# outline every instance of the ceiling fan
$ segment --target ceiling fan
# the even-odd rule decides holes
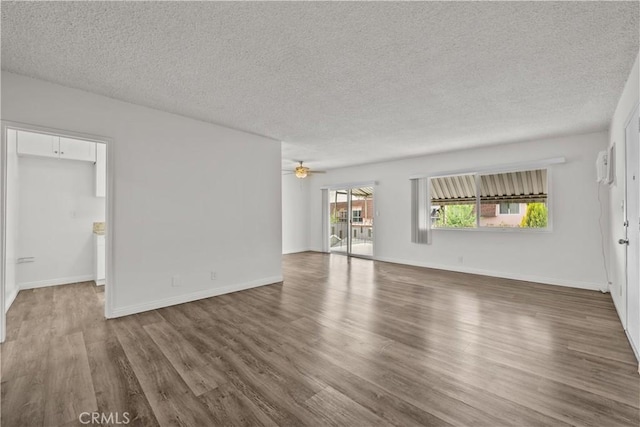
[[[305,178],[309,175],[313,174],[317,174],[326,173],[325,171],[320,171],[312,170],[309,168],[305,166],[303,166],[303,161],[298,161],[299,164],[295,168],[293,171],[284,171],[290,174],[293,173],[296,177],[301,179]]]

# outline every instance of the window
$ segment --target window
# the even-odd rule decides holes
[[[496,166],[489,171],[466,171],[462,173],[411,178],[411,242],[421,244],[430,244],[432,240],[432,229],[469,229],[488,230],[492,228],[505,230],[510,229],[521,230],[526,229],[551,230],[551,209],[549,203],[550,171],[551,165],[566,163],[564,157],[558,157],[525,164],[503,166],[501,171]]]
[[[472,173],[429,178],[429,189],[430,197],[428,209],[430,216],[430,227],[436,229],[483,228],[487,227],[500,228],[527,228],[546,229],[549,223],[547,169],[534,169],[518,171],[486,174]]]
[[[474,228],[477,226],[476,209],[476,176],[473,174],[460,175],[432,178],[430,183],[431,201],[432,222],[431,226],[434,228]]]
[[[547,207],[548,197],[548,169],[534,169],[528,170],[477,175],[480,185],[479,198],[483,215],[488,210],[487,206],[493,205],[494,210],[497,204],[499,215],[488,216],[481,215],[479,222],[479,227],[518,228],[529,228],[546,229],[548,225],[549,212]]]
[[[353,210],[352,213],[352,221],[355,223],[362,223],[363,221],[362,214],[362,210]]]
[[[518,203],[512,203],[504,202],[499,204],[500,214],[502,215],[506,214],[511,215],[520,213],[520,204]]]
[[[345,210],[340,210],[338,213],[338,217],[340,222],[346,222],[347,220],[347,211]]]

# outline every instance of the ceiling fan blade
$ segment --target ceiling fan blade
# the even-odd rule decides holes
[[[310,170],[309,173],[314,174],[322,174],[326,173],[326,171],[322,171]]]

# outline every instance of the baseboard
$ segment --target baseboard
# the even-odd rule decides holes
[[[407,261],[407,260],[384,257],[376,257],[375,260],[380,261],[421,267],[472,274],[516,280],[559,286],[599,291],[601,289],[607,289],[604,285],[596,283],[567,280],[515,273],[511,273],[473,268],[462,266],[456,266],[446,265],[424,262]]]
[[[640,372],[640,354],[638,350],[634,345],[634,341],[631,338],[629,334],[627,329],[625,327],[625,334],[632,350],[636,359],[639,363],[639,374]]]
[[[106,280],[105,279],[97,280],[94,279],[94,282],[96,286],[104,286],[106,282]]]
[[[283,282],[283,276],[275,276],[245,283],[203,290],[195,292],[143,303],[120,307],[114,307],[111,314],[111,318],[116,318],[138,313],[162,308],[174,305],[186,303],[202,299],[253,288]]]
[[[5,313],[8,311],[18,294],[19,290],[20,289],[15,289],[14,291],[7,295],[6,294],[5,301]]]
[[[626,332],[627,325],[626,324],[626,312],[625,314],[626,309],[623,304],[624,301],[621,301],[622,296],[617,293],[620,290],[616,287],[610,294],[617,314],[622,325]]]
[[[51,279],[44,280],[40,281],[27,282],[19,284],[19,290],[27,289],[31,289],[43,287],[60,285],[67,284],[90,281],[94,280],[95,276],[93,274],[89,275],[77,276],[70,277]]]
[[[307,247],[305,248],[291,249],[283,250],[282,254],[284,255],[289,254],[297,253],[306,252],[310,251],[310,248]]]

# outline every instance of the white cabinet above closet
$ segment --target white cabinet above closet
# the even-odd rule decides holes
[[[17,131],[17,151],[18,155],[49,157],[70,160],[90,161],[95,163],[96,159],[96,143],[88,141],[31,132],[21,131]]]
[[[17,131],[17,155],[26,155],[59,158],[59,137],[51,135],[43,134],[21,131]]]
[[[60,137],[59,140],[59,152],[61,160],[62,159],[78,160],[96,162],[96,143],[82,140]]]

